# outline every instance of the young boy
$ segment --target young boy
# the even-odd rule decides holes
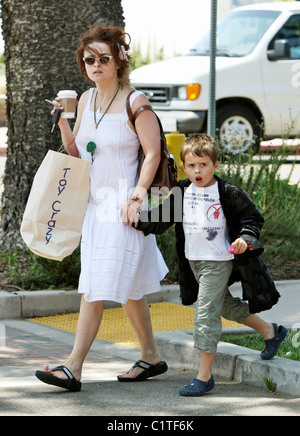
[[[201,396],[214,388],[214,380],[212,374],[212,365],[222,331],[221,316],[250,327],[261,333],[265,340],[265,348],[261,354],[262,359],[272,359],[277,353],[281,343],[285,338],[288,331],[285,327],[267,323],[254,313],[269,309],[277,302],[280,297],[266,268],[259,256],[264,251],[258,240],[264,222],[263,217],[246,192],[217,177],[215,173],[219,166],[218,158],[219,152],[218,144],[210,136],[203,134],[193,134],[182,144],[181,157],[188,179],[182,180],[163,204],[149,212],[141,212],[137,229],[147,234],[152,233],[159,234],[176,222],[176,244],[178,259],[181,296],[183,304],[192,304],[197,298],[195,319],[194,346],[201,351],[201,364],[197,377],[179,391],[180,396]],[[233,298],[228,289],[229,284],[242,279],[243,291],[243,300],[248,300],[248,303],[237,298]],[[234,254],[229,252],[230,247]]]

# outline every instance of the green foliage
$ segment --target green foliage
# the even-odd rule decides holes
[[[150,51],[149,45],[148,48],[147,55],[145,56],[143,56],[141,50],[140,45],[136,46],[134,46],[132,56],[132,69],[135,69],[148,64],[151,62]]]
[[[164,49],[162,46],[158,51],[155,46],[152,50],[150,43],[148,43],[146,55],[143,55],[141,49],[140,44],[139,44],[133,46],[132,61],[132,69],[135,69],[149,64],[153,62],[156,62],[161,61],[165,59]]]
[[[176,240],[175,235],[174,226],[170,227],[164,234],[157,236],[157,244],[160,250],[169,269],[169,273],[167,277],[167,281],[176,282],[178,279],[177,257],[176,254]]]
[[[225,334],[221,336],[221,341],[230,343],[255,350],[262,351],[264,348],[264,341],[263,337],[259,334]],[[282,343],[280,347],[277,355],[280,357],[287,358],[293,360],[300,361],[300,344],[298,345],[297,335],[300,333],[293,331],[289,331],[286,338]]]
[[[66,258],[61,262],[49,260],[35,255],[28,250],[20,251],[16,249],[13,253],[4,253],[0,254],[0,262],[1,274],[0,287],[5,289],[7,286],[11,287],[15,286],[22,289],[29,290],[46,289],[65,288],[77,288],[80,271],[80,251],[78,247],[72,255]]]
[[[264,383],[267,389],[270,393],[274,393],[276,391],[277,387],[277,383],[274,382],[272,378],[266,378],[265,376],[264,381]]]

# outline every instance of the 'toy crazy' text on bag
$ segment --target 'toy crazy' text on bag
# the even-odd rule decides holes
[[[47,246],[53,236],[52,232],[55,227],[56,223],[56,219],[54,219],[56,216],[60,211],[59,206],[62,202],[59,200],[55,200],[52,204],[52,214],[50,219],[48,222],[48,230],[45,237]],[[64,171],[62,179],[59,180],[58,185],[58,192],[57,197],[59,197],[65,189],[67,185],[67,174],[70,169],[71,171],[71,168],[64,168],[63,171]]]

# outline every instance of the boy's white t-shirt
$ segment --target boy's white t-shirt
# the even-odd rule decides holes
[[[192,183],[185,192],[183,206],[183,225],[185,236],[185,255],[188,260],[202,260],[225,261],[230,260],[234,258],[233,254],[227,253],[230,246],[229,236],[226,221],[220,201],[217,181],[214,185],[207,187],[198,187]]]

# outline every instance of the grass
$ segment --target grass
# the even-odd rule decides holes
[[[277,387],[277,382],[276,384],[272,378],[264,378],[264,383],[268,391],[268,392],[273,393],[276,391]]]
[[[264,348],[264,342],[263,337],[259,334],[229,334],[227,335],[222,335],[221,341],[231,343],[237,345],[255,350],[262,351]],[[297,361],[300,361],[300,336],[299,332],[289,331],[285,340],[281,345],[279,351],[277,355],[280,357],[286,358]]]

